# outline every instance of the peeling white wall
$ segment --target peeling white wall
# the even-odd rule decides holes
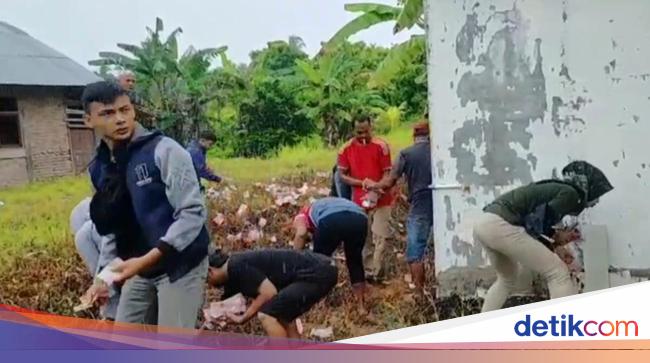
[[[480,247],[474,244],[471,234],[474,214],[501,192],[530,181],[551,177],[554,169],[558,171],[572,159],[585,159],[602,169],[616,189],[603,197],[597,207],[583,213],[583,223],[601,224],[608,228],[609,264],[618,268],[650,268],[650,0],[514,0],[475,1],[429,0],[427,5],[428,41],[429,41],[429,97],[433,144],[434,185],[451,187],[434,190],[435,270],[440,275],[454,267],[473,269],[487,265],[487,257]],[[537,63],[541,64],[546,107],[540,118],[518,119],[522,111],[532,113],[528,106],[536,102],[524,100],[518,103],[505,94],[501,97],[488,88],[481,89],[486,83],[486,67],[480,64],[482,53],[492,61],[492,82],[502,82],[509,62],[527,63],[529,74],[519,65],[511,68],[516,74],[512,76],[534,82],[541,77],[534,69]],[[470,99],[463,105],[461,102],[463,95],[476,93],[498,108],[503,106],[516,122],[505,124],[506,130],[495,128],[490,107]],[[516,50],[510,54],[496,33],[510,25]],[[504,150],[515,159],[516,170],[498,171],[509,163],[504,161]],[[486,28],[467,32],[468,15],[475,14],[477,24]],[[462,62],[456,51],[458,44],[464,47],[465,53],[475,56],[470,62]],[[526,86],[513,94],[530,93],[532,98],[538,97]],[[470,53],[467,53],[468,34],[475,40]],[[539,42],[541,60],[535,52],[536,38]],[[474,162],[473,175],[467,172],[467,166]],[[469,184],[469,193],[458,186]],[[471,82],[461,81],[466,72]],[[458,151],[470,152],[459,158]],[[488,157],[488,168],[483,158]]]

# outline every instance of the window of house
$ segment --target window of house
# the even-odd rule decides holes
[[[18,147],[22,146],[21,140],[18,109],[16,99],[14,98],[4,98],[0,97],[0,147]]]

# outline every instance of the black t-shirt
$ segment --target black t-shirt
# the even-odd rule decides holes
[[[397,159],[394,164],[392,171],[396,177],[406,176],[409,192],[410,213],[412,216],[423,217],[432,220],[433,216],[433,206],[432,193],[430,186],[432,183],[430,142],[418,142],[408,148],[401,151]]]
[[[225,287],[223,298],[227,298],[241,292],[245,297],[255,298],[258,294],[259,287],[264,280],[268,278],[278,291],[296,281],[317,281],[319,268],[330,263],[329,258],[306,251],[298,251],[290,249],[265,249],[235,253],[228,259],[228,281]]]

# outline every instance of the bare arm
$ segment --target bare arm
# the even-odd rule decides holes
[[[342,181],[345,183],[353,187],[363,187],[363,181],[352,177],[351,175],[350,177],[350,171],[346,169],[340,169],[340,173]]]
[[[305,217],[301,215],[294,219],[293,225],[295,232],[293,242],[293,248],[296,250],[300,250],[304,249],[304,248],[308,234],[307,226],[306,224]]]
[[[396,174],[389,171],[386,171],[383,176],[381,180],[377,183],[376,182],[375,188],[378,189],[384,190],[389,189],[395,186],[400,178]]]
[[[146,270],[155,265],[160,261],[163,256],[163,254],[159,248],[153,248],[146,254],[144,256],[131,258],[117,265],[113,270],[118,274],[115,278],[115,283],[122,283],[139,273]]]
[[[242,324],[246,322],[256,315],[263,305],[274,297],[277,293],[277,289],[270,280],[266,279],[260,284],[258,292],[258,296],[256,297],[243,315],[238,316],[231,314],[228,315],[230,319],[234,321],[235,323]]]

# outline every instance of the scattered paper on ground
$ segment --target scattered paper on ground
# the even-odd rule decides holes
[[[255,229],[251,229],[246,235],[246,236],[244,239],[245,242],[250,244],[251,243],[257,242],[261,237],[261,233],[259,230]]]
[[[249,208],[246,204],[242,204],[239,208],[236,214],[238,218],[244,219],[248,216]]]
[[[321,339],[326,339],[330,338],[333,334],[333,329],[332,327],[329,327],[325,328],[313,328],[311,331],[310,335]]]
[[[225,221],[225,217],[224,214],[220,213],[218,213],[213,219],[212,221],[215,226],[219,227],[223,225]]]
[[[203,310],[205,322],[205,326],[210,329],[213,329],[216,324],[222,327],[226,325],[227,315],[229,313],[237,315],[242,314],[246,311],[246,300],[241,293],[239,293],[225,300],[211,303],[209,307]]]

